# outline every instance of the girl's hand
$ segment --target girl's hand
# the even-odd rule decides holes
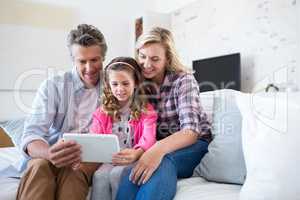
[[[140,157],[144,152],[144,150],[140,148],[138,149],[126,148],[117,153],[118,154],[113,155],[112,162],[113,165],[127,165],[133,163],[140,158]]]
[[[159,166],[164,155],[160,149],[158,148],[151,148],[145,152],[141,157],[134,168],[133,168],[131,173],[130,176],[130,180],[134,183],[139,185],[144,184],[147,182],[158,167]]]

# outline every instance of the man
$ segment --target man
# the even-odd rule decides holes
[[[81,158],[80,145],[72,141],[63,141],[61,138],[63,133],[76,132],[84,133],[88,131],[91,123],[92,115],[99,103],[100,83],[103,60],[104,60],[107,49],[106,41],[103,35],[96,27],[86,24],[82,24],[68,34],[68,46],[74,66],[73,70],[62,75],[51,78],[42,83],[33,102],[33,111],[27,119],[25,123],[21,147],[29,161],[25,172],[20,183],[17,195],[17,199],[28,200],[40,199],[47,200],[62,199],[83,200],[86,198],[93,173],[95,169],[96,165],[80,164]]]

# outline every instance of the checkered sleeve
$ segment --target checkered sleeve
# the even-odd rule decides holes
[[[185,74],[178,80],[177,87],[177,93],[176,91],[177,97],[177,108],[180,124],[180,128],[181,130],[185,129],[189,129],[199,134],[199,138],[209,138],[211,134],[211,125],[208,120],[206,114],[203,110],[201,106],[200,100],[198,83],[197,82],[192,74]]]

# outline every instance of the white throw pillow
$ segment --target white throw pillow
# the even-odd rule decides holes
[[[236,96],[239,107],[243,117],[242,132],[243,149],[244,153],[247,171],[247,175],[246,180],[240,194],[240,200],[295,200],[300,199],[300,144],[300,93],[274,93],[265,95],[251,94],[240,94]]]
[[[244,158],[242,150],[241,127],[241,115],[236,103],[235,95],[236,91],[227,89],[222,90],[218,90],[214,92],[214,98],[212,131],[213,139],[208,148],[208,153],[203,158],[198,166],[194,169],[194,176],[200,176],[210,181],[226,183],[243,184],[246,176],[246,170]]]

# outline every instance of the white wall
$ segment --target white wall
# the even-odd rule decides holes
[[[135,19],[143,15],[145,8],[148,4],[137,0],[125,1],[112,0],[108,1],[86,0],[76,0],[72,1],[64,0],[59,1],[45,0],[1,0],[0,5],[0,72],[1,76],[0,81],[0,121],[20,117],[27,113],[35,93],[41,81],[47,77],[48,69],[61,71],[72,68],[68,50],[66,47],[66,37],[70,29],[81,23],[86,23],[96,25],[104,34],[108,44],[108,53],[105,63],[117,56],[134,56],[134,29]],[[14,91],[16,85],[20,79],[24,79],[21,85],[21,91]]]
[[[150,10],[146,10],[144,14],[143,15],[143,31],[145,32],[150,29],[154,26],[165,27],[163,28],[171,29],[171,15],[166,13],[156,12]]]
[[[299,82],[299,75],[300,67],[298,63],[299,53],[299,34],[297,34],[297,17],[296,0],[229,0],[225,1],[213,0],[199,0],[193,1],[179,9],[171,11],[172,19],[172,31],[175,36],[175,41],[180,54],[185,64],[191,67],[193,60],[238,52],[241,52],[242,58],[242,91],[249,91],[263,88],[269,82],[282,83],[291,80],[295,80]],[[171,9],[176,9],[176,6],[171,7]]]
[[[300,87],[299,52],[299,42],[300,28],[296,33],[296,26],[300,27],[300,9],[296,12],[295,0],[229,0],[225,1],[213,0],[167,0],[163,1],[137,0],[124,1],[114,0],[107,1],[89,0],[63,0],[59,1],[47,0],[1,0],[0,5],[0,72],[1,76],[0,83],[0,120],[18,117],[26,113],[35,93],[32,89],[37,88],[40,81],[46,77],[44,73],[48,73],[47,68],[68,69],[71,64],[65,42],[68,31],[78,23],[88,23],[93,24],[101,29],[105,35],[109,46],[106,63],[115,56],[125,55],[133,55],[134,45],[134,22],[136,18],[146,15],[147,11],[169,13],[173,21],[171,28],[175,35],[176,43],[184,62],[190,66],[192,60],[239,51],[242,53],[243,73],[243,90],[250,91],[256,83],[268,76],[272,75],[279,69],[284,67],[295,68],[296,72],[289,77],[295,76]],[[33,75],[24,81],[22,85],[22,89],[30,89],[20,93],[21,102],[15,96],[16,92],[6,89],[13,89],[18,77],[32,69],[38,74],[42,71],[42,75]],[[8,9],[6,4],[8,1],[15,6]],[[159,25],[156,18],[149,24]],[[43,15],[36,15],[43,10]],[[280,71],[279,75],[285,74]],[[42,32],[45,37],[40,36]]]
[[[89,23],[93,24],[98,27],[102,30],[106,38],[108,45],[108,53],[106,61],[107,62],[114,57],[119,56],[134,56],[134,39],[135,19],[143,15],[145,9],[144,6],[146,5],[137,0],[125,1],[113,0],[108,1],[103,1],[103,4],[99,3],[91,4],[86,4],[80,8],[80,23]]]
[[[298,28],[297,32],[298,40],[297,38],[298,44],[298,52],[297,50],[298,54],[297,65],[299,68],[300,64],[300,49],[299,51],[300,45],[300,4],[298,4],[296,5],[297,9],[297,28]],[[297,76],[296,74],[296,79],[298,84],[298,88],[300,88],[300,71],[298,67],[298,70],[296,72]]]
[[[148,6],[148,10],[150,10],[163,13],[170,13],[187,5],[193,3],[191,2],[195,2],[198,0],[163,0],[165,1],[157,0],[153,0],[151,6]]]
[[[172,29],[179,52],[185,64],[191,67],[193,59],[198,59],[231,53],[238,51],[242,53],[242,90],[247,91],[259,89],[263,87],[270,82],[280,83],[288,81],[295,81],[300,88],[300,72],[299,68],[300,46],[299,36],[300,32],[300,6],[296,4],[296,0],[268,0],[264,1],[258,0],[253,1],[249,0],[230,0],[226,1],[208,0],[169,0],[163,1],[155,0],[153,5],[150,9],[156,12],[163,12],[172,14]]]

